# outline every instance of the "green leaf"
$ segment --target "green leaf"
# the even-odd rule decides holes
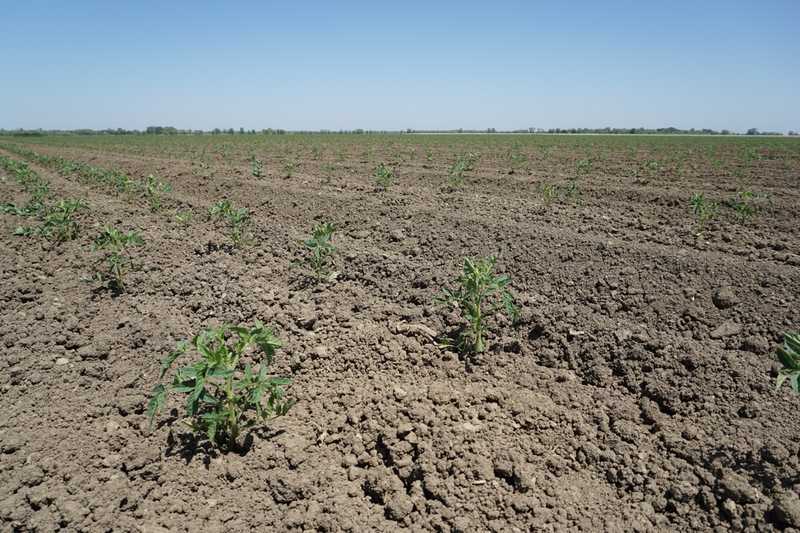
[[[177,348],[161,361],[161,369],[159,379],[162,379],[177,358],[184,354],[186,352],[188,344],[184,340],[178,344]]]
[[[197,412],[199,399],[203,393],[205,389],[205,383],[204,376],[198,376],[194,388],[187,401],[187,414],[190,416],[194,416]]]
[[[209,377],[226,378],[233,374],[233,370],[231,369],[214,367],[206,376]]]
[[[782,347],[779,347],[777,351],[778,358],[782,365],[787,369],[793,369],[796,367],[797,363],[790,353]]]
[[[794,359],[800,365],[800,335],[785,334],[784,341],[787,352],[790,352],[793,357],[790,358]]]
[[[781,371],[780,370],[776,379],[776,390],[780,389],[780,388],[785,381],[788,377],[788,376],[789,375],[782,370]]]
[[[158,412],[162,409],[165,402],[166,390],[162,384],[158,384],[153,390],[152,396],[148,404],[148,415],[150,427],[152,430],[154,419]]]

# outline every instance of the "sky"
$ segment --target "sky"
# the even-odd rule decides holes
[[[800,127],[800,0],[542,1],[302,1],[284,2],[127,1],[0,0],[0,88],[0,128],[138,128],[159,125],[182,128],[391,129],[633,127],[665,127],[784,131]]]

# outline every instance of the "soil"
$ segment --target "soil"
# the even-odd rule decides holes
[[[775,391],[775,350],[783,334],[800,326],[800,238],[797,225],[797,166],[765,165],[746,185],[771,194],[772,204],[746,224],[721,216],[698,237],[686,202],[694,190],[722,198],[739,188],[740,178],[713,179],[701,170],[663,180],[642,180],[619,173],[594,172],[580,181],[580,199],[544,202],[536,185],[547,179],[565,179],[567,169],[508,173],[496,160],[484,158],[460,191],[441,187],[448,165],[406,162],[389,190],[377,191],[357,145],[332,180],[310,165],[286,179],[277,161],[267,160],[266,177],[253,178],[245,155],[233,162],[216,160],[202,171],[188,159],[161,154],[136,155],[118,150],[30,145],[35,151],[125,171],[136,178],[154,172],[174,184],[163,209],[153,214],[141,199],[119,194],[32,163],[57,197],[85,197],[91,209],[81,214],[82,236],[56,247],[38,239],[12,236],[21,218],[1,214],[0,361],[0,528],[4,531],[522,531],[752,531],[800,529],[800,398],[787,387]],[[283,342],[273,372],[293,378],[290,393],[298,402],[289,414],[250,434],[241,453],[221,453],[192,437],[176,417],[184,410],[176,397],[152,431],[145,416],[149,393],[158,380],[159,360],[181,340],[219,323],[251,324],[258,319],[272,326]],[[437,345],[433,336],[457,326],[460,318],[434,302],[459,272],[463,257],[495,254],[523,311],[519,325],[500,318],[490,324],[489,350],[474,364]],[[92,237],[106,224],[140,231],[146,243],[132,252],[137,268],[127,277],[127,293],[113,294],[91,278],[100,253],[91,251]],[[322,220],[335,223],[340,277],[328,285],[312,286],[296,263],[312,226]],[[206,218],[207,207],[224,197],[253,211],[253,244],[234,250],[223,229]],[[23,189],[8,175],[0,186],[8,201],[25,202]],[[175,220],[176,209],[195,214],[186,224]]]

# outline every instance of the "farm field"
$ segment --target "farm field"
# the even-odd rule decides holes
[[[3,531],[399,531],[762,531],[800,527],[800,396],[787,386],[775,388],[780,365],[775,354],[785,333],[800,330],[800,228],[800,139],[770,137],[678,136],[245,134],[0,137],[0,274],[0,392],[0,523]],[[240,449],[223,451],[182,424],[185,399],[172,393],[151,427],[147,403],[160,380],[161,362],[181,340],[222,324],[253,326],[258,320],[271,328],[282,343],[268,372],[291,379],[285,395],[296,402],[286,414],[243,434]],[[465,259],[496,256],[496,273],[507,275],[519,316],[487,318],[486,350],[472,357],[445,340],[465,325],[462,315],[436,299],[454,287]],[[104,227],[136,232],[142,239],[123,250],[124,285],[96,277],[114,252],[92,245]],[[315,225],[332,223],[335,278],[318,281],[309,272],[307,242]],[[79,200],[66,236],[36,217],[38,203],[54,205],[63,199]],[[222,201],[249,214],[237,220],[211,217],[208,210]]]

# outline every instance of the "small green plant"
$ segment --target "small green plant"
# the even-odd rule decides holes
[[[78,222],[73,218],[78,210],[86,208],[87,204],[83,200],[63,199],[57,204],[47,210],[40,227],[38,233],[53,242],[59,243],[71,240],[77,237],[79,229]]]
[[[258,178],[263,177],[264,173],[263,172],[263,161],[257,158],[253,155],[251,159],[251,172],[252,176]]]
[[[187,424],[193,433],[206,438],[215,446],[225,450],[239,449],[239,438],[242,431],[267,422],[272,417],[285,415],[293,405],[293,401],[285,399],[285,387],[290,384],[290,379],[269,376],[267,372],[281,343],[271,330],[258,322],[251,328],[224,325],[218,328],[205,330],[191,340],[180,342],[175,350],[162,360],[159,381],[163,379],[176,360],[191,350],[198,352],[199,359],[175,372],[170,388],[174,392],[187,394],[186,410]],[[154,388],[148,406],[148,414],[151,426],[166,402],[167,386],[160,383]],[[257,361],[257,369],[247,363],[242,369],[242,360],[245,356]]]
[[[392,169],[383,163],[381,163],[373,170],[373,175],[379,187],[383,189],[387,189],[391,185],[394,180],[394,173]]]
[[[586,176],[591,172],[592,168],[592,163],[591,159],[582,159],[577,161],[576,166],[576,177],[582,177]]]
[[[230,232],[229,234],[235,246],[240,246],[244,244],[247,238],[246,229],[250,222],[251,218],[249,210],[245,208],[238,208],[231,211],[228,216],[228,220],[230,225]]]
[[[286,178],[292,178],[296,169],[297,165],[295,162],[291,161],[287,161],[283,166],[283,171],[285,179]]]
[[[334,225],[326,222],[316,225],[312,231],[312,237],[304,242],[308,255],[307,260],[317,282],[329,281],[335,278],[337,274],[333,269],[334,263],[334,256],[336,249],[332,243],[332,240],[335,229]]]
[[[448,181],[450,186],[454,188],[459,188],[464,184],[465,173],[473,170],[481,155],[477,153],[466,153],[457,156],[449,171]]]
[[[761,202],[766,199],[766,195],[758,194],[748,190],[738,191],[733,199],[729,200],[728,205],[737,213],[740,223],[746,223],[761,211]]]
[[[566,199],[580,203],[581,192],[579,186],[575,180],[570,180],[566,185],[562,187],[562,193]]]
[[[141,186],[142,193],[150,207],[151,211],[155,212],[161,209],[162,203],[162,195],[169,192],[173,189],[170,184],[162,181],[153,175],[149,175],[142,181]]]
[[[542,182],[539,187],[539,190],[544,204],[549,205],[555,200],[559,199],[559,188],[556,184],[548,182]]]
[[[105,260],[106,270],[97,274],[99,280],[108,282],[111,288],[123,293],[125,289],[124,279],[126,274],[133,262],[127,253],[129,247],[143,245],[143,239],[137,232],[131,231],[124,233],[115,228],[105,227],[95,240],[93,246],[93,251],[102,250],[106,252]]]
[[[183,225],[187,225],[191,221],[193,217],[193,213],[189,211],[179,211],[175,213],[175,220],[179,223]]]
[[[104,171],[106,170],[92,168],[91,170],[97,173],[96,181],[101,182],[105,180],[110,182],[114,187],[118,193],[124,193],[136,189],[136,182],[129,176],[123,173],[112,170]],[[153,176],[148,176],[141,185],[145,196],[147,199],[148,189],[148,181]]]
[[[18,216],[26,216],[24,208],[19,207],[13,203],[8,202],[0,204],[0,213],[5,214],[10,214]]]
[[[40,181],[31,185],[28,189],[31,195],[31,197],[28,203],[24,209],[28,214],[35,215],[39,214],[46,209],[44,200],[49,195],[49,184],[46,182]]]
[[[518,318],[518,309],[511,294],[507,288],[510,282],[506,275],[496,276],[493,271],[497,260],[494,256],[481,259],[465,258],[462,273],[456,281],[456,289],[444,289],[443,295],[439,300],[444,303],[456,307],[469,325],[459,334],[458,347],[461,352],[476,355],[482,353],[485,349],[486,321],[502,309],[514,323]]]
[[[225,199],[226,200],[220,200],[213,205],[209,209],[209,217],[212,219],[224,219],[227,215],[232,209],[232,205],[229,200]]]
[[[779,371],[776,381],[776,389],[781,387],[784,382],[788,380],[790,386],[796,393],[800,393],[800,334],[796,333],[793,334],[787,333],[784,336],[784,342],[783,346],[779,347],[777,352],[778,358],[783,366]]]
[[[642,161],[635,161],[634,164],[636,165],[635,172],[635,183],[640,184],[647,184],[652,179],[657,177],[661,170],[661,165],[659,161],[654,159],[650,159]],[[630,157],[636,158],[635,153]]]
[[[210,208],[209,214],[212,219],[227,221],[229,228],[229,235],[234,245],[238,247],[247,242],[247,234],[246,229],[251,220],[250,212],[245,208],[235,208],[229,200],[220,200]]]
[[[717,216],[718,208],[718,204],[705,198],[704,193],[694,193],[690,200],[692,211],[698,222],[699,230],[702,231],[706,224]]]

